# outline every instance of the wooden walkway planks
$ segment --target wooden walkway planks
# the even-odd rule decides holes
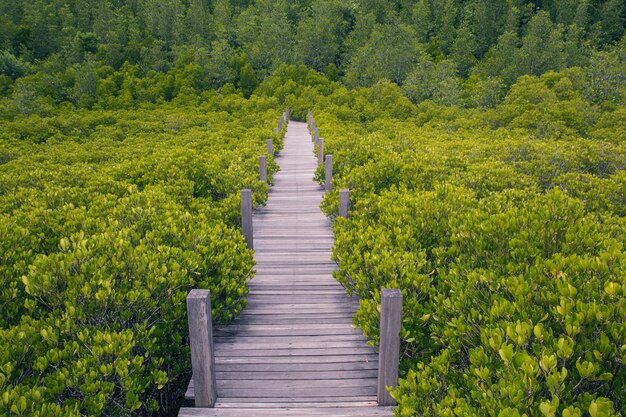
[[[366,343],[361,331],[352,327],[352,317],[358,306],[358,301],[347,298],[344,289],[331,275],[337,266],[329,259],[333,238],[329,221],[318,208],[324,191],[312,180],[318,159],[313,155],[311,137],[305,124],[291,121],[288,126],[284,148],[276,160],[282,169],[275,176],[266,207],[256,211],[253,218],[256,276],[249,284],[248,307],[232,325],[214,329],[218,398],[215,409],[182,408],[178,417],[205,416],[278,416],[388,417],[392,415],[391,407],[378,407],[376,403],[378,355]],[[193,383],[186,394],[193,399]]]

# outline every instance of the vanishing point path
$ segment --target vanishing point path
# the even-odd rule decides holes
[[[289,121],[284,149],[275,159],[282,169],[274,177],[267,205],[253,214],[256,274],[249,284],[248,306],[234,323],[214,330],[215,362],[217,377],[217,400],[215,408],[182,408],[178,417],[201,416],[240,417],[255,416],[293,416],[360,417],[393,416],[391,407],[377,407],[377,381],[378,355],[366,343],[361,331],[352,327],[352,317],[358,306],[358,301],[346,297],[344,288],[331,276],[336,266],[330,259],[333,237],[329,221],[319,209],[324,189],[312,180],[318,162],[312,151],[313,145],[306,124]],[[187,396],[193,398],[193,386]]]

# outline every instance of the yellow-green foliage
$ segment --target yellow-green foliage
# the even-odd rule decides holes
[[[258,179],[258,156],[265,153],[265,140],[273,137],[279,148],[281,141],[271,132],[280,114],[271,100],[246,100],[238,95],[211,94],[188,105],[174,104],[130,110],[60,110],[55,117],[23,116],[0,123],[0,379],[0,415],[59,416],[133,415],[174,408],[182,386],[190,371],[185,304],[186,293],[193,288],[210,288],[214,320],[229,321],[245,307],[246,281],[253,275],[253,259],[239,230],[239,189],[252,187],[256,205],[265,202],[268,187]],[[278,167],[271,161],[270,173]]]
[[[336,218],[334,258],[341,267],[335,277],[362,300],[354,321],[375,342],[378,337],[380,287],[400,287],[404,296],[401,379],[394,396],[398,401],[397,416],[622,416],[626,391],[626,253],[626,151],[622,125],[610,122],[612,115],[623,115],[623,107],[604,111],[583,100],[566,75],[550,73],[540,77],[522,77],[499,107],[483,111],[437,106],[427,101],[416,107],[399,100],[388,100],[398,94],[396,87],[385,83],[368,90],[341,90],[320,99],[313,112],[328,154],[333,154],[335,191],[328,193],[322,206],[331,217],[337,215],[338,189],[349,188],[353,206],[349,219]],[[324,173],[321,167],[316,174],[321,181]]]

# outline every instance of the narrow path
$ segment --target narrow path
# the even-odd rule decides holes
[[[257,273],[249,285],[248,307],[232,325],[216,329],[214,335],[217,374],[218,400],[214,409],[182,409],[178,417],[197,416],[245,417],[250,416],[358,416],[363,417],[392,416],[391,407],[377,407],[376,394],[378,356],[367,344],[360,330],[352,327],[352,317],[359,303],[346,297],[343,287],[331,276],[336,266],[330,259],[330,249],[334,242],[329,221],[318,208],[324,191],[312,180],[317,161],[313,154],[311,138],[305,123],[289,121],[284,149],[276,159],[282,170],[275,175],[267,206],[255,212],[253,223],[256,267]],[[193,397],[193,386],[187,396]]]

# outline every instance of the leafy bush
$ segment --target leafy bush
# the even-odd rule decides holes
[[[0,415],[72,416],[87,415],[143,415],[174,410],[190,376],[185,299],[190,288],[210,288],[214,320],[221,322],[232,320],[245,306],[246,282],[253,276],[253,259],[239,230],[239,190],[252,187],[256,205],[265,202],[268,185],[258,180],[258,155],[265,154],[265,139],[277,138],[271,130],[280,115],[271,99],[243,100],[240,95],[212,95],[201,103],[184,106],[172,104],[137,110],[76,110],[45,118],[33,114],[1,122],[2,149],[13,150],[0,167],[0,376]],[[278,169],[270,156],[270,174]]]
[[[626,292],[624,198],[625,149],[620,127],[608,121],[611,117],[583,101],[564,75],[551,73],[539,78],[522,77],[501,106],[481,111],[444,108],[426,116],[419,112],[436,107],[427,103],[397,114],[379,111],[360,118],[358,106],[340,104],[343,111],[336,112],[338,101],[319,101],[313,112],[325,140],[325,150],[334,157],[334,189],[349,188],[353,206],[349,219],[336,218],[334,257],[340,268],[335,277],[362,301],[353,321],[377,344],[381,287],[398,287],[403,292],[402,355],[400,386],[392,393],[399,403],[395,415],[478,416],[611,416],[623,414],[626,374],[624,369],[626,332],[624,296]],[[328,192],[322,206],[329,217],[337,216],[338,191]],[[341,91],[341,102],[354,103],[363,91]],[[539,122],[555,127],[551,134],[538,134]],[[325,173],[320,166],[316,177],[321,182]]]

